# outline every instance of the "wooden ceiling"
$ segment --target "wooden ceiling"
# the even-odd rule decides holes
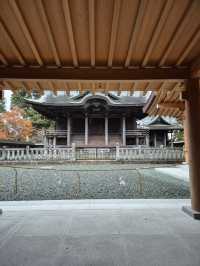
[[[146,91],[150,90],[155,91],[157,103],[162,98],[167,104],[171,101],[180,101],[179,97],[180,93],[185,88],[184,83],[189,77],[191,72],[200,77],[200,0],[194,0],[66,0],[0,0],[0,88],[16,90],[22,88],[41,91],[47,89],[55,91],[59,90],[100,91],[136,91],[141,90]],[[150,111],[151,114],[156,114],[158,107],[156,101]],[[161,111],[165,114],[172,111],[172,107],[167,111]],[[159,109],[165,110],[163,102]]]

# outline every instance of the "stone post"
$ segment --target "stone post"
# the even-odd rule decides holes
[[[122,142],[123,146],[126,146],[126,118],[124,115],[122,118]]]
[[[56,148],[56,136],[54,136],[53,139],[53,148]]]
[[[107,147],[108,143],[108,117],[106,114],[105,119],[105,144]]]
[[[119,150],[120,146],[119,148],[119,143],[116,143],[116,161],[120,160],[120,155]]]
[[[69,115],[67,118],[67,146],[70,147],[71,145],[71,119]]]
[[[72,161],[75,161],[76,159],[76,147],[75,143],[72,143]]]
[[[89,115],[85,114],[85,145],[88,145],[88,116]]]

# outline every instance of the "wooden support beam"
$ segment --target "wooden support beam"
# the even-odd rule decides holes
[[[176,65],[179,66],[181,65],[184,60],[191,51],[193,48],[197,43],[200,39],[200,28],[199,26],[198,30],[197,30],[189,41],[187,45],[182,53],[179,58]]]
[[[151,54],[158,40],[164,26],[166,22],[170,12],[173,6],[174,2],[174,0],[167,0],[165,3],[165,5],[161,14],[158,22],[155,27],[154,32],[153,32],[151,40],[146,52],[143,60],[142,65],[143,66],[147,65],[149,57]]]
[[[185,108],[185,103],[180,101],[176,101],[178,102],[162,102],[158,104],[158,108],[162,108],[175,109],[179,109],[183,111]]]
[[[116,40],[118,29],[118,24],[120,12],[121,0],[115,0],[114,3],[114,7],[113,16],[111,32],[110,42],[110,46],[108,58],[108,66],[110,67],[112,66],[113,58],[115,47]]]
[[[94,0],[89,0],[89,29],[90,45],[90,52],[91,62],[91,66],[94,67],[95,65],[95,4]]]
[[[200,78],[200,57],[198,57],[193,63],[191,66],[191,76],[194,78]]]
[[[168,44],[168,45],[164,52],[160,61],[159,66],[164,66],[166,62],[168,57],[175,45],[176,45],[186,26],[190,21],[192,16],[195,14],[193,13],[195,9],[198,10],[198,1],[190,1],[189,3],[189,7],[188,7],[183,15],[183,16],[179,24],[176,28],[175,32],[172,35],[172,37]]]
[[[73,29],[72,24],[71,18],[71,14],[69,6],[69,2],[68,0],[64,0],[62,1],[64,16],[68,33],[70,47],[72,55],[73,62],[74,66],[78,66],[78,59],[77,55],[75,42]]]
[[[148,0],[141,0],[140,2],[139,0],[139,5],[137,13],[133,27],[133,29],[129,45],[127,56],[125,62],[125,67],[128,67],[130,64],[133,53],[134,48],[136,43],[137,37],[138,34],[142,24],[143,19],[145,12],[146,9],[148,4]]]
[[[35,43],[32,36],[31,35],[30,30],[29,30],[27,25],[24,19],[20,9],[16,1],[14,0],[9,0],[9,3],[18,22],[28,43],[39,65],[43,65],[43,62],[40,55]]]
[[[35,1],[35,2],[38,7],[39,14],[41,15],[41,18],[44,25],[45,32],[46,32],[49,43],[52,50],[53,56],[54,56],[55,62],[57,66],[61,66],[61,62],[59,58],[59,56],[56,45],[54,37],[52,33],[52,32],[48,18],[46,12],[44,5],[42,0],[37,0],[39,1]]]
[[[20,63],[20,64],[25,65],[26,65],[25,61],[21,52],[17,46],[13,38],[8,30],[2,22],[0,20],[0,29],[3,33],[5,40],[8,44],[15,55],[17,59]],[[2,57],[5,62],[4,56],[3,58],[3,54],[2,56]]]
[[[147,81],[147,82],[155,80],[158,81],[178,82],[187,80],[190,76],[190,70],[187,68],[128,68],[130,69],[122,68],[83,68],[54,68],[38,67],[40,68],[32,67],[0,67],[0,79],[9,80],[7,79],[26,80],[56,80],[83,81],[90,81],[88,80],[97,81],[116,81],[120,82],[122,81],[126,82],[139,81]]]

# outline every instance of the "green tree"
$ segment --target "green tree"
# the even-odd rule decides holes
[[[47,119],[28,105],[27,104],[24,99],[30,97],[31,95],[30,93],[24,90],[19,90],[12,95],[12,106],[16,106],[21,108],[23,109],[25,114],[24,113],[25,118],[30,120],[31,121],[34,128],[37,129],[48,128],[52,126],[54,122],[48,119]],[[37,97],[36,94],[35,97]]]

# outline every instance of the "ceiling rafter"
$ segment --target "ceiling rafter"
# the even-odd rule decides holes
[[[50,44],[51,48],[54,58],[55,62],[57,66],[61,66],[61,63],[57,49],[55,40],[53,36],[49,21],[47,16],[45,8],[42,0],[37,0],[35,2],[38,8],[38,10],[40,14],[42,21],[44,25],[45,31],[47,35],[48,40]]]
[[[43,62],[37,47],[30,32],[21,11],[19,6],[16,1],[17,0],[9,0],[9,3],[18,22],[28,43],[39,65],[43,66]]]
[[[8,64],[8,62],[6,58],[0,50],[0,60],[6,67]]]
[[[150,56],[155,46],[157,41],[158,41],[160,34],[163,28],[164,27],[171,10],[173,6],[174,2],[174,0],[167,0],[158,20],[158,23],[156,23],[155,29],[154,29],[151,40],[149,44],[143,60],[142,62],[142,66],[146,66],[148,62]]]
[[[17,46],[8,30],[2,22],[0,20],[0,28],[3,32],[5,36],[6,40],[14,53],[16,57],[20,63],[20,64],[25,65],[26,65],[25,61],[21,52]]]
[[[78,65],[78,59],[77,55],[75,42],[73,29],[72,25],[71,16],[69,5],[69,1],[67,0],[62,0],[64,16],[67,29],[68,33],[70,48],[72,56],[74,66],[77,67]]]
[[[154,110],[158,109],[157,108],[157,104],[163,99],[163,97],[166,93],[165,88],[164,90],[165,85],[164,81],[160,86],[160,87],[156,96],[156,97],[153,102],[149,109],[148,113],[151,115],[153,114]]]
[[[112,66],[114,53],[116,41],[117,38],[118,26],[119,21],[120,13],[121,0],[115,0],[114,3],[114,8],[112,22],[111,32],[110,43],[108,59],[108,66],[110,67]]]
[[[89,2],[88,1],[89,9],[89,28],[90,44],[90,50],[91,62],[91,66],[94,67],[95,65],[95,1],[93,0],[88,0]]]
[[[181,65],[183,61],[184,61],[187,56],[191,51],[198,41],[199,41],[200,37],[200,26],[197,31],[194,34],[188,43],[186,47],[180,56],[176,64],[177,66]]]
[[[172,34],[172,38],[171,38],[167,47],[164,52],[159,63],[159,66],[164,66],[167,59],[167,58],[176,44],[178,39],[184,30],[186,26],[189,22],[191,18],[192,15],[194,15],[192,11],[196,8],[198,7],[198,1],[190,1],[189,6],[184,13],[178,25],[175,30],[176,31]]]
[[[131,59],[133,52],[134,47],[136,42],[138,33],[142,23],[145,12],[148,2],[148,0],[140,0],[139,2],[139,6],[137,12],[136,18],[134,22],[133,29],[131,36],[131,38],[129,44],[127,56],[125,62],[125,67],[128,67],[130,65]]]

